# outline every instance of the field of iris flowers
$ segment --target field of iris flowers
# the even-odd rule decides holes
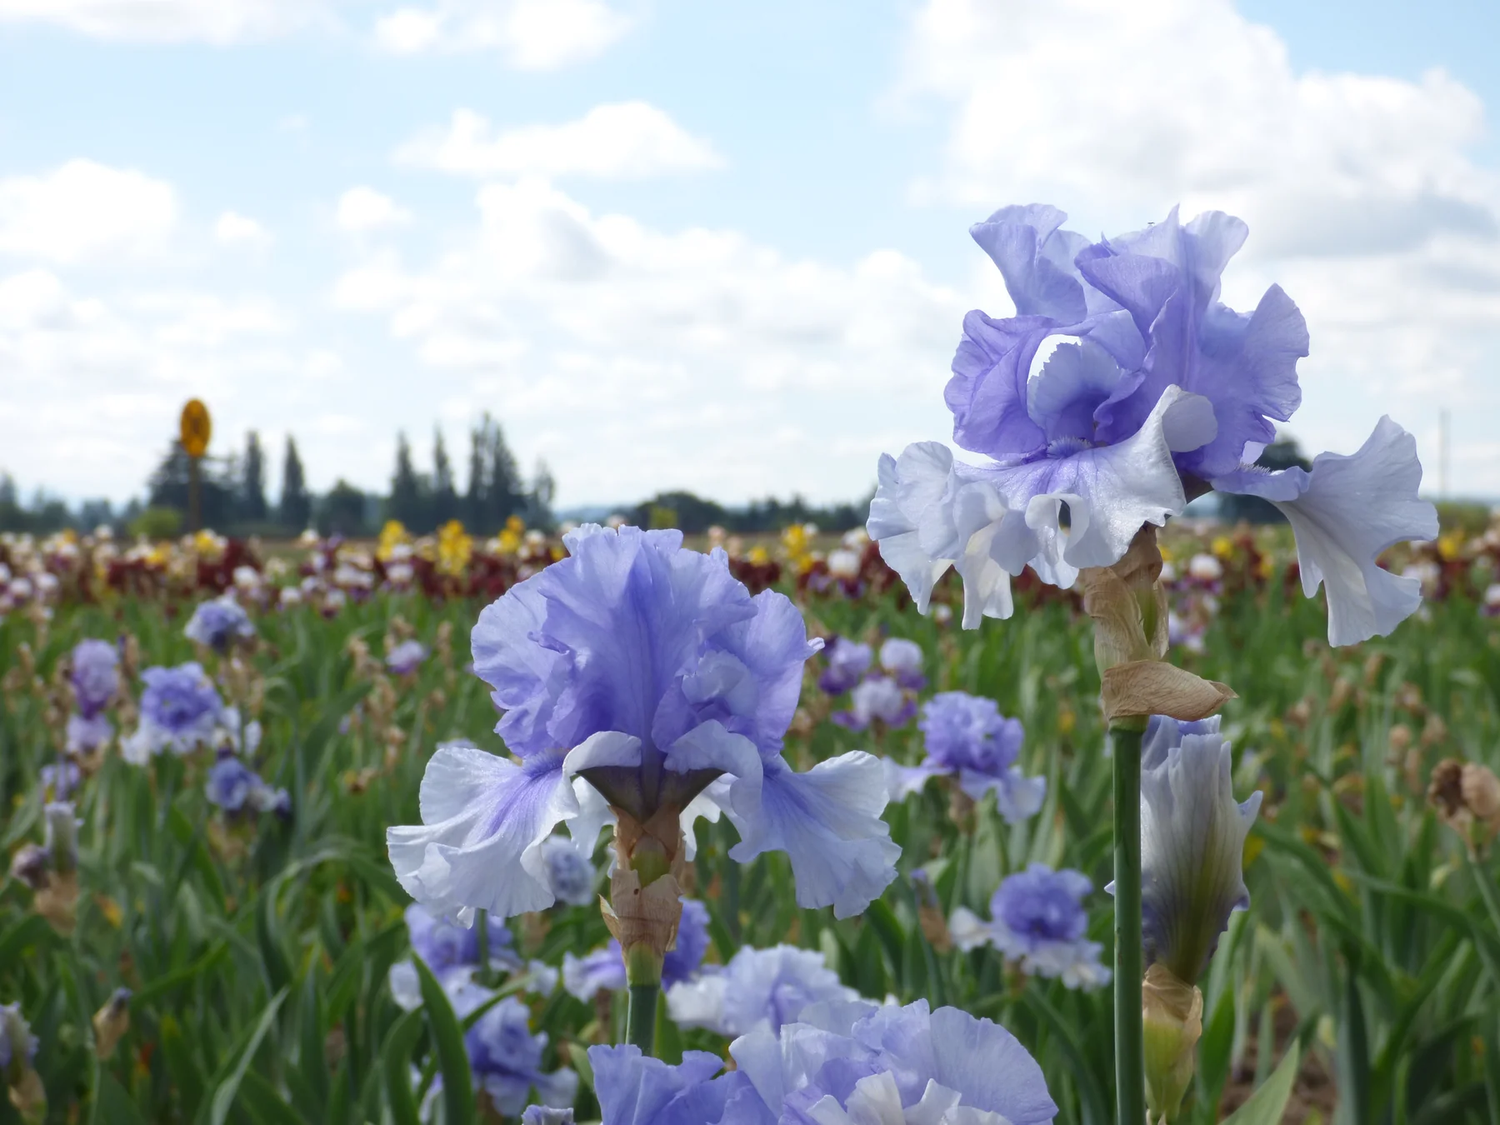
[[[440,815],[417,805],[424,772],[438,745],[460,741],[503,755],[484,652],[470,652],[470,630],[499,592],[563,555],[562,544],[513,530],[508,542],[415,541],[392,527],[377,545],[311,543],[274,552],[211,538],[125,551],[101,540],[7,541],[0,751],[0,967],[1,1121],[306,1123],[519,1121],[526,1106],[573,1107],[578,1122],[600,1119],[598,1084],[619,1059],[587,1048],[629,1035],[626,971],[598,906],[612,853],[552,835],[531,859],[556,904],[460,929],[413,905],[388,859],[387,830]],[[1280,536],[1182,532],[1164,540],[1176,662],[1239,693],[1221,712],[1234,796],[1254,818],[1242,850],[1249,908],[1234,913],[1202,979],[1201,1041],[1179,1121],[1214,1122],[1262,1089],[1238,1120],[1440,1125],[1500,1121],[1500,866],[1491,849],[1500,813],[1500,620],[1486,613],[1500,537],[1452,537],[1392,563],[1423,579],[1427,603],[1390,636],[1332,650],[1323,605],[1294,591],[1293,560]],[[882,758],[894,879],[863,912],[799,907],[793,847],[736,863],[733,817],[696,821],[696,853],[674,869],[686,904],[652,1012],[661,1088],[712,1075],[736,1037],[815,1022],[846,1000],[953,1007],[1005,1027],[1037,1062],[1058,1121],[1102,1125],[1114,1117],[1111,965],[1111,785],[1091,626],[1072,593],[1021,587],[1014,618],[962,631],[959,582],[940,582],[924,617],[864,539],[824,545],[796,528],[770,550],[730,544],[733,575],[787,595],[822,650],[804,662],[781,756],[799,771],[856,751]],[[967,1025],[998,1061],[1009,1047],[981,1022]],[[528,1123],[569,1119],[531,1108]]]

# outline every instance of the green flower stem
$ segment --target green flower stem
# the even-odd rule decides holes
[[[656,1021],[662,964],[661,958],[646,947],[636,947],[625,954],[629,998],[626,1031],[626,1042],[639,1047],[644,1055],[653,1057]]]
[[[1143,963],[1141,885],[1141,840],[1140,809],[1142,728],[1128,721],[1111,726],[1109,734],[1113,761],[1114,814],[1114,891],[1115,921],[1114,998],[1117,1125],[1146,1125],[1145,1108],[1142,1002]]]

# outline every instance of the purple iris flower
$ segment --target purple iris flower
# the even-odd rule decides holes
[[[103,713],[89,717],[79,714],[70,715],[66,728],[66,743],[68,751],[75,754],[89,754],[106,744],[113,734],[113,725]]]
[[[213,804],[232,814],[238,814],[246,811],[273,812],[283,817],[289,816],[291,810],[290,797],[286,790],[273,788],[265,783],[262,778],[230,750],[222,751],[214,766],[210,769],[206,783],[207,799]]]
[[[474,982],[470,970],[448,976],[442,985],[455,1014],[463,1020],[489,1005],[464,1035],[474,1089],[485,1092],[497,1111],[507,1116],[520,1114],[532,1089],[548,1107],[565,1107],[572,1104],[577,1088],[577,1074],[565,1067],[549,1073],[541,1069],[549,1035],[530,1031],[530,1009],[515,996],[507,996],[495,1002],[495,992]],[[429,1090],[429,1096],[442,1087],[440,1076]]]
[[[543,842],[542,851],[547,870],[548,883],[557,900],[570,905],[588,905],[595,900],[594,888],[597,880],[597,872],[589,859],[572,840],[558,835],[553,835]]]
[[[828,644],[824,651],[825,667],[819,678],[819,688],[829,695],[843,694],[859,683],[872,664],[874,656],[871,646],[836,635]]]
[[[965,587],[964,627],[1013,612],[1009,579],[1028,565],[1047,583],[1071,587],[1079,569],[1116,563],[1141,527],[1180,513],[1191,496],[1210,490],[1261,496],[1280,508],[1294,527],[1306,593],[1327,584],[1330,643],[1346,645],[1392,629],[1420,604],[1419,583],[1382,571],[1375,559],[1392,542],[1436,536],[1436,509],[1416,496],[1421,474],[1413,438],[1387,417],[1353,456],[1320,455],[1309,472],[1296,468],[1272,473],[1249,466],[1301,401],[1295,363],[1309,352],[1304,317],[1280,288],[1272,285],[1251,314],[1239,314],[1219,301],[1220,274],[1249,233],[1241,220],[1213,211],[1180,225],[1175,209],[1162,224],[1095,244],[1060,227],[1066,215],[1051,206],[1004,207],[970,232],[1001,270],[1018,315],[1001,320],[970,311],[945,393],[957,445],[990,459],[980,466],[956,462],[947,447],[933,441],[910,446],[899,459],[883,456],[867,529],[925,613],[934,582],[950,566],[957,568]]]
[[[61,756],[56,763],[43,766],[39,772],[39,778],[42,783],[44,791],[50,792],[54,800],[66,800],[82,781],[82,771],[75,761]]]
[[[728,1111],[729,1102],[754,1096],[747,1079],[735,1072],[715,1078],[724,1064],[718,1056],[702,1051],[684,1051],[681,1063],[673,1065],[645,1055],[634,1045],[589,1048],[589,1057],[604,1125],[703,1125],[708,1121],[723,1125],[739,1125]],[[756,1125],[776,1125],[777,1115],[766,1118],[742,1118]]]
[[[256,631],[246,612],[229,593],[221,597],[199,604],[184,629],[185,635],[191,640],[220,652],[224,651],[234,641],[255,636]]]
[[[860,752],[828,760],[799,775],[781,757],[783,736],[797,705],[805,660],[817,651],[794,604],[770,590],[753,597],[729,572],[727,555],[685,550],[680,532],[588,526],[564,537],[571,556],[524,580],[483,611],[473,633],[474,666],[503,714],[496,729],[517,759],[501,758],[471,746],[443,745],[428,763],[421,790],[422,825],[389,829],[387,846],[398,878],[411,895],[436,911],[466,923],[478,907],[502,918],[552,904],[542,844],[562,821],[587,849],[592,847],[602,817],[583,813],[606,802],[643,823],[660,814],[682,816],[688,831],[706,803],[722,811],[741,833],[731,856],[742,863],[769,849],[788,852],[803,908],[832,905],[840,918],[859,912],[893,879],[897,848],[880,816],[887,799],[880,761]]]
[[[568,1068],[544,1073],[541,1066],[549,1035],[530,1031],[530,1009],[517,998],[508,996],[486,1011],[464,1035],[475,1086],[488,1093],[496,1109],[503,1114],[518,1114],[525,1105],[532,1089],[548,1106],[567,1106],[574,1100],[578,1076]],[[454,1005],[462,1018],[490,996],[487,992],[472,1005],[460,1000]]]
[[[259,776],[236,756],[221,756],[210,770],[206,784],[207,797],[211,803],[231,813],[239,812],[246,807],[254,790],[263,784]]]
[[[605,1125],[774,1125],[790,1123],[893,1123],[1006,1122],[1010,1125],[1047,1125],[1058,1114],[1039,1065],[1013,1035],[994,1023],[948,1006],[932,1012],[924,1000],[899,1008],[852,1002],[813,1005],[801,1022],[787,1023],[774,1032],[767,1024],[736,1040],[729,1049],[737,1068],[721,1075],[721,1060],[712,1054],[688,1051],[676,1067],[645,1056],[635,1046],[593,1047],[588,1051]]]
[[[119,686],[118,653],[114,644],[96,639],[84,639],[73,648],[71,659],[71,681],[80,715],[86,720],[96,719],[111,702]]]
[[[901,638],[889,638],[882,644],[879,654],[880,666],[905,689],[919,691],[927,685],[923,670],[925,657],[920,645],[910,640]]]
[[[848,710],[834,713],[831,717],[834,722],[854,731],[864,731],[876,720],[891,728],[903,727],[916,713],[915,699],[893,678],[882,676],[871,676],[857,685],[850,694],[850,706]]]
[[[766,948],[743,947],[721,970],[705,972],[695,980],[668,989],[668,1009],[674,1021],[685,1027],[702,1027],[727,1037],[739,1036],[765,1024],[774,1031],[799,1019],[809,1004],[856,1001],[859,994],[842,984],[837,974],[828,968],[821,952],[782,945]]]
[[[140,704],[140,727],[123,745],[124,756],[134,764],[142,764],[165,748],[182,755],[212,741],[225,708],[217,691],[198,663],[190,662],[173,668],[151,667],[141,673],[146,685]]]
[[[1026,777],[1015,765],[1025,734],[1020,720],[1001,716],[996,701],[958,691],[936,694],[923,706],[919,725],[925,740],[926,759],[916,767],[903,767],[888,761],[887,768],[894,800],[920,790],[929,777],[943,775],[957,776],[961,790],[976,802],[993,790],[999,810],[1008,822],[1015,823],[1039,812],[1046,790],[1045,777]]]
[[[413,673],[425,659],[428,653],[427,648],[416,640],[408,640],[396,646],[386,655],[386,666],[392,674],[403,676]]]
[[[478,967],[480,963],[478,929],[458,926],[437,916],[419,904],[411,904],[404,914],[413,953],[424,961],[434,973],[440,975],[454,968]],[[492,920],[487,926],[491,962],[513,968],[521,963],[512,946],[513,937],[507,927]]]
[[[1087,940],[1088,917],[1081,900],[1093,890],[1091,881],[1075,869],[1054,870],[1040,863],[1005,878],[989,903],[992,921],[986,924],[961,907],[950,926],[959,948],[972,948],[984,942],[994,944],[1009,959],[1019,961],[1024,971],[1037,976],[1062,979],[1066,987],[1092,989],[1107,984],[1112,974],[1099,960],[1102,944]]]

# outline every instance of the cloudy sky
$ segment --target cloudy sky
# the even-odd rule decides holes
[[[209,402],[221,453],[255,428],[271,448],[273,489],[286,433],[296,435],[314,488],[345,480],[385,488],[400,428],[425,463],[438,426],[459,462],[480,412],[497,415],[524,466],[549,462],[562,506],[623,501],[679,485],[731,502],[769,493],[852,499],[871,487],[878,453],[951,433],[941,394],[965,309],[1007,313],[1009,301],[966,227],[1007,202],[1052,201],[1086,234],[1137,229],[1168,211],[1225,208],[1249,220],[1252,238],[1225,278],[1225,298],[1243,309],[1274,279],[1302,305],[1313,333],[1303,407],[1288,429],[1310,450],[1352,451],[1386,411],[1414,431],[1436,491],[1440,412],[1452,415],[1450,492],[1500,497],[1500,156],[1490,120],[1500,105],[1500,9],[1489,0],[1242,0],[723,0],[0,0],[0,469],[71,498],[137,495],[188,396]]]

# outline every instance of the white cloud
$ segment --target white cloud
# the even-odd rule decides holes
[[[374,27],[377,45],[394,54],[496,50],[516,69],[538,71],[551,70],[597,57],[629,29],[631,20],[601,0],[441,0],[433,6],[401,8],[379,19]]]
[[[1271,29],[1249,23],[1228,0],[1148,0],[1124,6],[1100,0],[930,0],[917,12],[896,105],[920,111],[937,103],[947,132],[939,173],[914,185],[915,198],[972,204],[975,219],[1008,202],[1048,201],[1071,213],[1070,227],[1090,234],[1136,229],[1180,202],[1186,215],[1216,207],[1246,218],[1252,237],[1225,278],[1227,300],[1244,309],[1274,280],[1296,299],[1309,319],[1313,355],[1301,365],[1305,400],[1290,428],[1309,447],[1352,451],[1387,410],[1416,433],[1424,460],[1435,461],[1435,412],[1445,406],[1474,419],[1500,411],[1500,269],[1494,252],[1500,230],[1500,182],[1466,153],[1485,128],[1482,102],[1441,70],[1413,82],[1384,76],[1293,72],[1284,44]],[[1500,491],[1499,467],[1459,482],[1463,487]],[[1466,432],[1456,413],[1455,440],[1480,441],[1481,423]]]
[[[390,253],[349,269],[335,287],[335,303],[348,310],[380,315],[429,373],[423,383],[451,410],[500,409],[525,465],[539,455],[553,463],[564,503],[637,498],[659,488],[680,484],[726,500],[799,490],[821,499],[856,497],[873,483],[877,453],[894,440],[890,423],[943,425],[942,389],[963,304],[957,294],[929,281],[913,261],[891,250],[875,251],[846,267],[789,258],[734,231],[701,229],[663,232],[620,214],[596,214],[540,179],[481,188],[478,225],[460,248],[412,269]],[[810,436],[797,431],[778,447],[766,439],[797,418],[813,419]]]
[[[409,212],[395,203],[391,198],[367,186],[358,186],[345,191],[339,200],[335,212],[335,222],[340,229],[353,234],[361,234],[383,228],[408,223],[412,217]]]
[[[199,292],[158,292],[107,299],[79,292],[50,270],[32,269],[0,277],[0,402],[0,459],[16,477],[74,497],[108,494],[119,501],[138,493],[174,430],[177,414],[188,397],[204,397],[219,423],[212,452],[221,453],[243,441],[243,422],[261,425],[264,437],[285,425],[286,402],[297,403],[303,386],[298,355],[289,349],[290,318],[265,298],[228,299]]]
[[[328,23],[331,17],[322,0],[0,0],[0,22],[46,23],[96,38],[144,42],[204,42],[220,45],[265,39],[307,26]]]
[[[510,177],[531,174],[551,177],[583,175],[615,179],[648,177],[670,172],[694,171],[721,167],[724,163],[708,142],[691,136],[663,111],[641,100],[595,107],[579,119],[559,125],[535,125],[496,134],[482,115],[467,109],[456,110],[446,130],[430,130],[398,148],[396,158],[399,162],[461,174]]]
[[[253,219],[233,211],[226,211],[218,217],[214,227],[214,238],[220,243],[227,246],[263,246],[270,242],[270,235],[260,223]]]
[[[72,159],[47,174],[0,179],[0,254],[65,264],[151,256],[161,251],[177,220],[177,203],[173,186],[137,171],[116,169],[85,159]]]

